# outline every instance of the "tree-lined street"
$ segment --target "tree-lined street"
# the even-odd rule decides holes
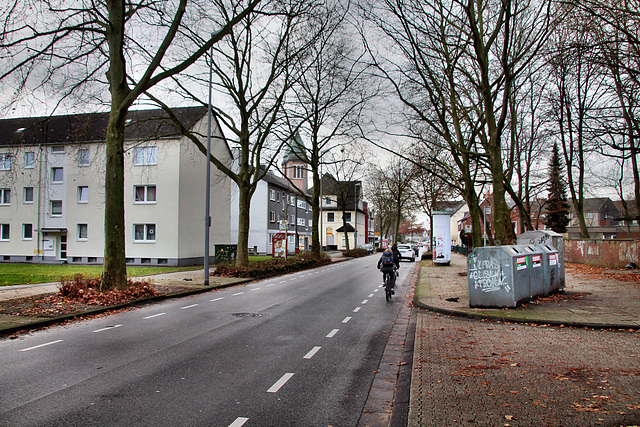
[[[67,326],[56,327],[0,343],[0,353],[5,365],[0,396],[0,425],[205,425],[209,426],[250,425],[357,425],[392,327],[400,308],[412,264],[404,263],[395,299],[388,304],[380,287],[380,274],[374,265],[378,257],[367,257],[321,268],[149,306]]]

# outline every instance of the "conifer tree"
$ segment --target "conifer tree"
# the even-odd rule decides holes
[[[547,203],[546,216],[544,223],[547,228],[559,233],[565,233],[570,220],[569,215],[569,206],[566,194],[566,184],[562,178],[564,167],[560,158],[557,144],[554,144],[551,158],[549,164],[548,199]]]

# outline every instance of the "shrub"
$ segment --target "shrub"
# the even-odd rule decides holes
[[[158,295],[149,282],[135,282],[130,279],[127,281],[128,285],[127,289],[119,290],[100,291],[100,278],[85,278],[82,274],[77,274],[71,278],[67,277],[61,278],[61,283],[59,287],[59,293],[63,298],[81,302],[92,305],[111,305],[142,298]]]
[[[301,254],[284,259],[280,258],[252,262],[246,267],[240,267],[226,263],[222,263],[216,266],[215,271],[211,274],[214,276],[244,278],[261,278],[289,273],[327,264],[331,262],[330,257],[323,252],[319,258],[314,257],[311,253],[306,252]]]
[[[369,255],[369,253],[366,249],[362,248],[357,248],[353,249],[342,251],[342,255],[346,257],[361,257]]]

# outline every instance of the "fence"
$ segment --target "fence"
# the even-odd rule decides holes
[[[630,262],[640,266],[640,240],[618,240],[592,240],[573,239],[564,241],[564,254],[566,262],[571,262],[605,267],[618,268],[625,268]]]

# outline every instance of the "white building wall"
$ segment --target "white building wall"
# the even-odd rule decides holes
[[[65,147],[65,153],[67,158],[66,177],[66,220],[68,252],[68,257],[94,258],[99,259],[103,257],[104,237],[104,209],[105,203],[104,180],[104,168],[99,168],[94,165],[105,163],[105,144],[88,144],[86,145],[70,145]],[[77,157],[80,149],[89,149],[90,166],[79,166]],[[80,186],[88,186],[88,203],[81,203],[78,199],[78,190]],[[80,239],[78,235],[79,224],[87,224],[87,239]],[[48,204],[45,198],[45,205]]]
[[[67,144],[63,153],[51,153],[51,146],[44,147],[40,156],[38,146],[24,146],[17,149],[0,149],[0,153],[12,152],[14,157],[11,171],[0,171],[0,188],[11,188],[11,203],[7,206],[0,206],[0,224],[10,224],[10,241],[0,241],[0,260],[23,261],[39,261],[38,247],[47,260],[60,260],[61,238],[66,235],[66,259],[70,262],[101,262],[104,251],[104,215],[105,193],[104,187],[105,143]],[[154,265],[161,258],[170,264],[201,261],[204,253],[204,216],[205,156],[196,149],[194,144],[185,138],[129,144],[125,153],[125,230],[126,258],[137,262],[145,258]],[[211,215],[213,220],[210,239],[212,252],[215,243],[230,243],[230,180],[213,166],[211,185]],[[134,146],[158,146],[157,165],[134,166]],[[156,242],[134,242],[134,223],[156,225]],[[156,185],[156,201],[152,203],[135,203],[134,190],[135,185]],[[213,138],[212,153],[230,163],[230,153],[225,143]],[[90,166],[82,167],[77,163],[78,149],[90,149]],[[27,150],[36,154],[35,167],[24,169],[24,154]],[[78,186],[88,186],[88,203],[78,203]],[[51,200],[62,200],[62,215],[51,215]],[[63,179],[61,183],[51,181],[53,167],[63,167]],[[22,238],[22,227],[25,223],[32,224],[33,236],[29,241]],[[24,203],[24,187],[34,187],[34,199],[32,203]],[[79,239],[78,224],[87,224],[87,239]],[[38,209],[40,209],[40,229],[50,229],[38,239]],[[198,126],[206,126],[206,120]]]

